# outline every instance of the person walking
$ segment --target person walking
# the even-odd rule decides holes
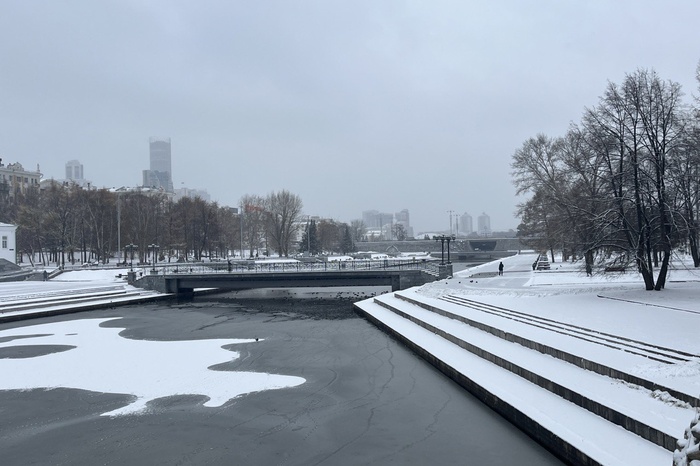
[[[498,268],[498,274],[499,276],[503,275],[504,266],[502,262],[500,262]]]

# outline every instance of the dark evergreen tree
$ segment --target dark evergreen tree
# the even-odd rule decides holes
[[[314,220],[311,220],[307,225],[305,230],[302,235],[299,250],[301,252],[308,252],[312,254],[317,254],[319,250],[318,238],[316,224]]]
[[[343,233],[343,237],[341,243],[342,254],[346,254],[351,252],[355,252],[356,249],[349,226],[346,224],[344,224]]]

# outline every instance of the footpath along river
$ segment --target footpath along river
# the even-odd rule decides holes
[[[562,464],[559,460],[410,351],[354,313],[350,300],[240,299],[240,295],[218,294],[197,297],[191,302],[130,306],[0,325],[0,330],[29,329],[30,325],[92,318],[121,317],[102,326],[126,328],[122,333],[125,338],[160,341],[245,338],[261,338],[259,343],[235,346],[242,356],[225,370],[265,372],[302,377],[307,381],[296,387],[252,393],[230,401],[219,407],[205,407],[203,395],[172,396],[152,402],[148,413],[113,417],[99,415],[127,404],[128,395],[73,389],[0,391],[0,448],[3,465],[48,464],[59,465],[128,464],[383,465],[459,464],[464,465],[517,464],[521,466]],[[0,354],[0,358],[27,358],[33,355],[8,348]]]

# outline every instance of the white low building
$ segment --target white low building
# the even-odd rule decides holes
[[[0,259],[5,259],[12,263],[16,263],[16,232],[17,226],[9,224],[0,223]]]

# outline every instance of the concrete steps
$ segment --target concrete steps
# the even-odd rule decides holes
[[[693,406],[700,406],[700,400],[695,394],[695,390],[680,386],[667,386],[659,382],[629,373],[626,368],[646,363],[650,360],[667,364],[690,361],[700,356],[601,332],[485,304],[455,296],[443,296],[437,303],[414,294],[412,296],[396,294],[396,298],[484,331],[503,339],[567,362],[583,369],[639,386],[653,391],[658,390],[667,392],[672,396]]]
[[[106,297],[121,295],[125,295],[127,292],[124,287],[105,287],[55,292],[45,292],[0,298],[0,312],[37,308],[59,304],[75,302],[80,302],[84,300],[100,299]],[[136,290],[131,293],[137,293]]]
[[[699,355],[651,344],[647,342],[632,339],[562,322],[479,302],[460,296],[445,295],[439,299],[486,313],[515,321],[521,323],[563,334],[589,342],[637,355],[660,362],[671,364],[682,362],[688,362],[700,356]],[[429,305],[401,295],[396,296],[429,309]],[[445,311],[444,315],[464,321],[468,320],[458,314]]]
[[[654,359],[671,362],[694,356],[611,335],[606,335],[506,309],[489,306],[459,297],[445,297],[441,300],[422,297],[410,292],[400,292],[381,296],[355,304],[370,320],[396,336],[450,377],[567,461],[576,464],[671,464],[671,454],[695,412],[689,405],[700,402],[689,394],[642,379],[594,358],[565,351],[559,347],[544,344],[529,336],[548,335],[540,341],[554,340],[569,348],[562,340],[576,341],[575,348],[596,345],[596,351],[609,351],[626,358]],[[675,401],[663,392],[679,395]]]
[[[156,292],[138,289],[126,289],[122,286],[112,286],[108,287],[91,288],[65,291],[35,293],[22,296],[16,296],[0,299],[0,322],[6,322],[24,319],[29,316],[38,317],[88,310],[112,305],[147,301],[161,297]]]

